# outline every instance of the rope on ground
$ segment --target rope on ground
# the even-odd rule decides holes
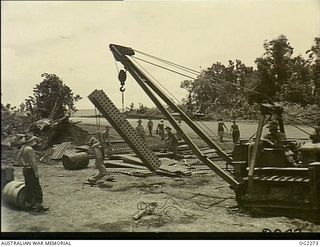
[[[219,204],[227,200],[234,199],[235,199],[234,196],[226,197],[222,197],[218,196],[210,195],[199,193],[192,193],[192,196],[188,197],[184,197],[173,194],[170,194],[170,196],[174,196],[173,197],[194,203],[201,208],[205,209],[209,209],[214,206]],[[198,197],[201,196],[216,199],[221,199],[217,202],[218,201],[215,201],[211,203],[207,203],[203,201],[197,200],[193,200],[197,197]]]
[[[162,199],[166,199],[162,206],[158,206],[158,203],[156,202],[146,202],[142,201],[137,204],[137,209],[143,211],[141,210],[145,210],[147,214],[161,215],[162,214],[168,215],[169,208],[170,209],[174,209],[179,212],[183,215],[187,216],[191,216],[185,212],[183,212],[183,209],[181,205],[172,198],[170,197],[165,197]],[[170,200],[172,203],[172,205],[167,205]],[[157,209],[161,211],[155,212],[155,211]]]

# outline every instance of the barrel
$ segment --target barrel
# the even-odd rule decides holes
[[[85,152],[79,152],[81,153],[77,153],[67,154],[63,155],[62,160],[63,165],[66,170],[78,170],[83,169],[87,167],[89,163],[89,157],[87,153]]]
[[[25,184],[24,182],[16,181],[11,181],[5,185],[2,191],[2,196],[3,200],[9,204],[18,208],[22,208],[24,207],[27,195],[26,190]]]

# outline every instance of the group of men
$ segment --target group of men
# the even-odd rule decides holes
[[[25,209],[40,212],[49,210],[48,207],[43,206],[43,197],[42,190],[40,185],[36,154],[34,148],[38,143],[38,138],[34,136],[26,137],[17,157],[18,162],[23,168],[23,174],[25,181],[26,192],[27,194],[25,205]],[[91,139],[89,143],[94,154],[95,158],[95,164],[99,172],[88,180],[90,181],[96,181],[104,177],[107,173],[106,169],[103,163],[106,153],[110,158],[111,154],[110,127],[106,126],[104,133],[99,132]],[[162,140],[166,139],[166,145],[164,151],[171,150],[176,158],[177,155],[177,150],[179,137],[178,134],[173,134],[170,127],[164,127],[164,120],[161,120],[157,127],[156,132]],[[268,125],[269,133],[264,136],[261,141],[267,146],[283,148],[285,138],[285,134],[279,131],[277,122],[273,121]],[[239,127],[234,120],[231,130],[234,144],[239,141],[240,134]],[[313,143],[320,143],[320,126],[318,126],[310,137]],[[146,135],[141,120],[138,120],[138,125],[136,129],[140,136],[145,140]],[[221,119],[218,124],[219,135],[221,142],[223,139],[223,131],[226,127]],[[148,120],[147,127],[149,131],[149,136],[152,136],[153,127],[153,123],[151,119]],[[289,159],[291,155],[290,151],[285,153]],[[168,133],[165,135],[164,130]]]
[[[165,134],[164,121],[165,120],[161,119],[157,126],[156,130],[156,134],[159,135],[160,139],[163,140],[165,139]],[[142,125],[142,120],[140,119],[137,121],[138,125],[136,126],[136,130],[141,138],[144,140],[146,140],[146,136],[147,136],[144,128]],[[147,123],[147,128],[149,133],[149,137],[152,137],[153,135],[153,126],[154,126],[153,122],[151,118],[150,117]]]
[[[164,127],[164,121],[165,120],[161,119],[157,126],[156,130],[156,134],[159,135],[159,136],[161,140],[165,140],[165,147],[163,151],[165,152],[168,150],[172,151],[175,159],[177,156],[177,152],[179,135],[177,132],[177,135],[173,134],[172,131],[171,127]],[[146,134],[144,129],[142,125],[142,120],[140,119],[137,121],[138,125],[136,126],[136,130],[140,137],[145,141],[146,139]],[[153,122],[151,118],[150,117],[147,123],[147,128],[149,132],[149,137],[153,137]],[[181,124],[181,120],[179,120],[179,124]],[[165,131],[167,132],[165,135]]]
[[[49,210],[49,208],[43,206],[43,197],[42,190],[40,185],[36,154],[34,148],[38,143],[38,137],[32,136],[27,138],[20,150],[17,157],[19,164],[23,166],[23,175],[24,175],[27,197],[25,204],[26,209],[40,212]],[[106,154],[109,158],[111,154],[110,127],[106,126],[104,133],[98,132],[95,137],[92,137],[89,142],[90,147],[93,152],[95,159],[95,165],[98,171],[98,173],[88,179],[90,182],[94,182],[106,176],[107,172],[103,162]],[[181,137],[178,131],[177,134],[172,133],[171,127],[164,127],[164,119],[161,119],[156,128],[156,134],[159,135],[160,139],[165,141],[164,153],[168,150],[172,151],[175,159],[177,156],[178,141]],[[146,134],[142,124],[142,120],[137,120],[138,124],[136,130],[144,141],[146,138]],[[153,136],[153,122],[150,118],[146,126],[149,132],[149,136]],[[181,121],[179,121],[179,125],[181,125]]]
[[[233,143],[236,144],[239,142],[240,138],[240,132],[239,127],[235,120],[233,120],[233,124],[231,126],[230,130],[232,137]],[[224,129],[228,130],[227,126],[225,125],[222,119],[219,119],[218,122],[218,131],[219,141],[222,142],[223,142],[224,133]]]
[[[98,173],[87,180],[91,183],[93,183],[102,178],[106,176],[107,172],[105,167],[103,161],[106,155],[109,157],[111,156],[111,144],[109,130],[110,132],[110,127],[106,125],[106,129],[103,133],[99,132],[96,135],[96,137],[92,137],[89,143],[90,146],[93,151],[95,158],[95,163],[97,170],[98,168]],[[165,140],[165,144],[164,153],[168,150],[172,151],[175,159],[177,157],[178,139],[175,134],[173,134],[170,127],[164,127],[164,121],[162,118],[157,126],[156,132],[159,136],[161,140]],[[142,121],[140,118],[137,122],[138,124],[135,129],[141,138],[145,141],[146,139],[146,135],[144,127],[142,125]],[[152,137],[153,131],[153,122],[150,118],[147,124],[147,128],[149,131],[149,136]],[[165,131],[167,132],[165,135]]]

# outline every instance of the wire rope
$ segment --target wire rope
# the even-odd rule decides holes
[[[157,79],[153,76],[138,62],[133,57],[134,62],[139,66],[141,70],[145,72],[147,74],[163,88],[167,93],[179,103],[182,104],[182,102],[178,99],[163,86]],[[209,131],[211,133],[217,138],[218,137],[216,133],[211,130],[207,125],[200,120],[199,122],[206,127]],[[206,130],[202,128],[198,122],[195,122],[196,125],[204,132],[211,137],[212,137]],[[170,98],[169,97],[166,93],[163,92],[166,96],[166,97]],[[223,147],[226,148],[225,144],[223,144]]]
[[[155,59],[156,60],[166,63],[169,65],[183,69],[187,71],[190,71],[190,73],[192,72],[196,74],[201,74],[201,72],[197,71],[187,67],[177,64],[167,60],[165,60],[147,53],[136,50],[134,50],[134,51],[150,57]]]
[[[146,73],[155,81],[164,89],[167,93],[179,103],[181,104],[182,102],[178,99],[163,86],[157,79],[153,76],[144,68],[143,67],[141,64],[136,61],[135,62],[138,66],[139,64],[139,66],[141,69],[142,70]],[[169,96],[163,92],[166,96],[167,97],[169,98]],[[207,131],[206,134],[208,134]],[[197,126],[200,127],[202,126]]]
[[[197,71],[181,65],[160,58],[137,50],[133,50],[139,53],[147,56],[172,66],[188,72],[197,75],[201,75],[201,72]],[[272,102],[271,98],[264,94],[255,90],[239,85],[237,85],[232,82],[219,78],[215,76],[212,76],[213,79],[216,80],[223,82],[227,84],[230,84],[238,89],[242,89],[256,94],[262,95],[267,101]],[[135,56],[135,58],[146,63],[156,66],[169,71],[186,77],[195,80],[198,79],[190,76],[176,71],[156,64],[141,58]],[[315,128],[306,122],[296,117],[285,111],[283,113],[287,115],[312,128]],[[217,86],[219,85],[215,84],[215,88],[222,90],[226,89],[221,86]],[[303,132],[308,133],[295,125],[288,123]],[[211,82],[214,80],[210,79],[206,79]]]

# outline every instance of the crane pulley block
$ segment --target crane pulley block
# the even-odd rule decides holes
[[[120,89],[120,91],[123,92],[125,91],[125,87],[124,89],[126,78],[127,80],[127,75],[125,70],[120,70],[118,76],[119,82],[120,80],[120,86],[121,84]]]
[[[124,70],[120,70],[118,76],[118,78],[121,83],[121,85],[124,85],[127,78],[126,71]]]

